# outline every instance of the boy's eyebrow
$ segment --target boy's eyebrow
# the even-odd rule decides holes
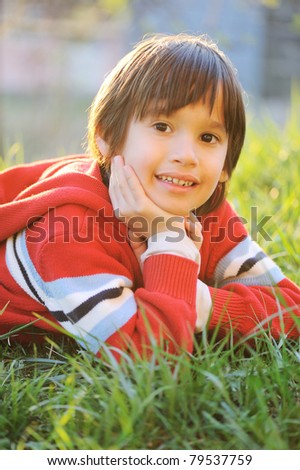
[[[224,124],[218,121],[213,121],[215,120],[209,122],[210,129],[211,128],[218,130],[227,134],[227,130]]]

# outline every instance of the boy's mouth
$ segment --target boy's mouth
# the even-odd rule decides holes
[[[188,179],[182,179],[165,175],[158,175],[155,177],[160,180],[167,183],[173,184],[184,187],[190,187],[196,184],[195,182]]]

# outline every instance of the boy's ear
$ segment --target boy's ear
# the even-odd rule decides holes
[[[227,171],[228,170],[223,169],[220,176],[219,181],[221,183],[222,183],[226,182],[229,178]]]
[[[106,157],[109,151],[109,147],[107,143],[98,135],[96,138],[96,142],[99,150],[102,156],[105,157]]]

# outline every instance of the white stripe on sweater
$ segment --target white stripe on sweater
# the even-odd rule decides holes
[[[249,286],[254,285],[270,286],[279,282],[284,279],[284,275],[279,268],[261,249],[253,240],[248,236],[221,259],[217,265],[214,275],[214,280],[217,286],[220,287],[232,282],[245,284]],[[240,272],[242,268],[244,270]]]
[[[79,277],[62,278],[49,282],[45,282],[38,273],[30,258],[26,245],[25,230],[17,235],[14,249],[13,237],[7,240],[6,249],[6,262],[11,275],[22,289],[32,298],[44,304],[47,308],[66,330],[73,334],[82,338],[85,344],[95,352],[99,347],[98,340],[104,341],[126,323],[136,313],[137,307],[133,292],[131,291],[132,283],[129,278],[110,274],[101,274]],[[79,312],[79,319],[75,318],[74,312]],[[113,297],[109,299],[112,291]]]

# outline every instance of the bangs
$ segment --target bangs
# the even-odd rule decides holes
[[[143,65],[143,73],[136,75],[132,91],[132,96],[136,104],[134,114],[136,119],[142,119],[150,114],[160,114],[169,115],[173,112],[187,105],[201,100],[205,103],[209,103],[210,109],[212,111],[220,84],[224,87],[224,69],[220,55],[216,56],[215,52],[198,43],[188,42],[179,42],[163,48],[154,55],[150,54]]]

